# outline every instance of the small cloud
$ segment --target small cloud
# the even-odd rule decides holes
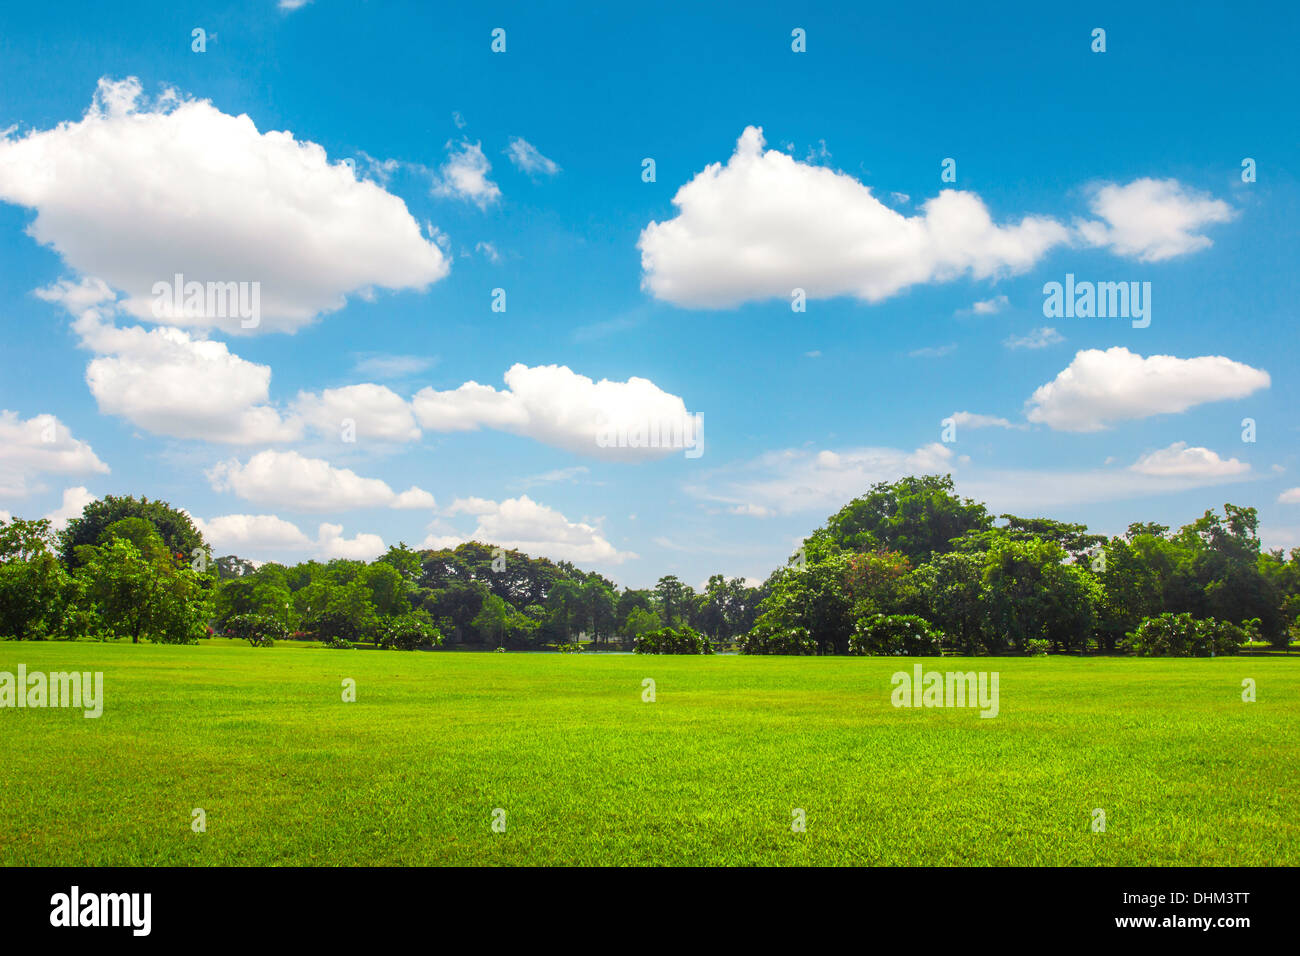
[[[411,376],[427,370],[438,361],[437,357],[406,355],[394,355],[374,353],[361,353],[354,367],[354,372],[361,375],[387,379],[397,379]]]
[[[1064,341],[1064,337],[1055,329],[1050,327],[1042,327],[1033,330],[1025,336],[1010,335],[1003,343],[1006,348],[1013,349],[1041,349]]]
[[[1279,503],[1292,504],[1300,504],[1300,486],[1283,491],[1277,499]]]
[[[453,121],[458,129],[464,129],[467,124],[462,115],[459,111],[453,111],[452,115]]]
[[[448,141],[449,160],[441,167],[440,175],[435,181],[432,190],[432,195],[464,199],[473,202],[483,209],[500,199],[501,193],[499,187],[487,177],[491,167],[482,150],[480,143],[471,143],[466,140],[457,147]]]
[[[821,350],[813,350],[804,353],[805,357],[812,358],[818,358],[822,356]]]
[[[975,428],[998,427],[1011,429],[1023,427],[1015,424],[1004,418],[964,411],[954,413],[950,417],[955,425],[960,428]]]
[[[475,247],[475,251],[483,254],[493,263],[499,262],[501,257],[499,252],[493,243],[484,241],[476,243]]]
[[[946,356],[956,351],[957,346],[954,342],[946,345],[935,347],[927,347],[914,350],[908,353],[909,357],[918,358],[937,358]]]
[[[552,160],[541,154],[537,148],[520,137],[513,137],[506,152],[513,164],[522,171],[530,175],[541,175],[554,176],[561,171],[559,165]]]

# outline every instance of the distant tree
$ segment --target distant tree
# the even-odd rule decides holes
[[[41,639],[60,636],[70,595],[70,579],[54,552],[54,541],[48,520],[27,521],[14,519],[0,524],[0,636],[20,639]]]

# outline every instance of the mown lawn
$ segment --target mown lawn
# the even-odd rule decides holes
[[[1300,658],[924,660],[927,669],[1000,671],[1000,714],[983,720],[974,709],[895,709],[890,702],[890,675],[915,661],[877,658],[654,658],[606,655],[409,653],[203,644],[196,647],[0,642],[0,671],[102,670],[106,697],[102,718],[71,710],[0,709],[0,864],[20,864],[982,864],[1300,864]],[[1242,678],[1256,681],[1258,702],[1242,703]],[[357,702],[342,702],[342,679],[356,680]],[[806,833],[791,832],[792,810],[806,812]],[[1106,832],[1092,832],[1093,808],[1106,811]],[[642,702],[642,679],[655,680],[656,702]],[[206,811],[206,833],[191,830],[193,809]],[[505,810],[505,833],[491,829],[496,808]]]

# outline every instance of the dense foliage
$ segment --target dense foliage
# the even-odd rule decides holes
[[[110,497],[91,503],[56,536],[47,521],[0,521],[0,637],[30,640],[85,637],[191,643],[213,632],[263,645],[288,638],[311,639],[339,649],[362,645],[411,650],[448,646],[568,650],[616,644],[645,653],[707,653],[729,645],[751,654],[1032,654],[1050,651],[1194,655],[1233,653],[1249,637],[1283,647],[1300,635],[1300,552],[1262,551],[1255,509],[1228,504],[1175,531],[1154,523],[1134,523],[1123,536],[1107,538],[1077,524],[1006,514],[994,517],[978,502],[956,496],[950,476],[923,476],[876,484],[807,537],[798,553],[759,586],[714,574],[700,592],[671,574],[649,589],[622,589],[598,573],[474,541],[451,549],[417,551],[400,544],[372,562],[344,560],[257,564],[232,554],[214,559],[186,512],[147,498]]]

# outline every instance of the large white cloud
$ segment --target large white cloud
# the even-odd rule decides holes
[[[1078,352],[1068,367],[1058,374],[1055,380],[1038,387],[1026,404],[1027,419],[1059,430],[1082,432],[1102,430],[1113,422],[1183,411],[1200,403],[1244,397],[1271,384],[1269,373],[1221,356],[1205,356],[1183,359],[1168,355],[1141,356],[1119,346],[1104,350],[1086,350]]]
[[[614,460],[643,459],[682,451],[696,435],[696,422],[681,398],[666,392],[647,379],[632,376],[626,382],[595,380],[558,365],[530,367],[515,363],[505,374],[505,391],[471,381],[454,390],[440,391],[425,387],[412,398],[412,406],[421,426],[434,431],[464,431],[485,427],[507,431],[583,455]],[[611,442],[622,435],[628,438],[623,448]],[[649,443],[652,435],[661,436],[657,447]],[[671,440],[674,435],[682,440],[675,445]],[[634,436],[644,436],[644,442],[635,441]]]
[[[22,497],[40,488],[36,482],[40,475],[107,474],[110,469],[96,455],[90,445],[73,437],[67,426],[52,414],[39,414],[23,421],[15,410],[0,410],[0,495]]]
[[[964,275],[983,278],[1023,271],[1036,263],[1049,248],[1070,241],[1070,229],[1050,218],[1028,216],[1018,223],[998,226],[981,200],[969,192],[946,190],[924,204],[921,213],[910,217],[884,206],[867,186],[847,174],[800,162],[778,150],[765,150],[761,128],[746,127],[728,164],[711,164],[678,191],[673,200],[678,215],[664,222],[650,222],[639,238],[645,288],[658,298],[691,307],[725,307],[775,297],[789,298],[795,288],[803,288],[810,299],[848,295],[875,303],[917,283],[948,280]]]
[[[431,494],[415,486],[398,494],[382,480],[363,477],[348,469],[335,467],[325,460],[305,457],[297,452],[266,450],[254,455],[246,464],[233,459],[219,463],[207,474],[214,490],[231,492],[239,497],[258,504],[300,511],[334,511],[381,507],[401,509],[432,509],[436,502]]]
[[[1107,247],[1117,254],[1149,262],[1160,261],[1209,247],[1213,242],[1198,231],[1206,225],[1230,221],[1236,214],[1227,203],[1199,193],[1172,179],[1161,180],[1142,178],[1125,185],[1107,184],[1096,188],[1091,199],[1091,211],[1102,220],[1078,223],[1079,232],[1088,244]]]
[[[477,497],[457,499],[447,511],[447,515],[468,514],[477,518],[477,528],[468,536],[431,534],[420,547],[439,548],[453,547],[464,541],[473,540],[518,550],[528,554],[579,563],[617,564],[637,556],[629,552],[621,552],[603,536],[599,528],[591,524],[571,521],[558,511],[524,495],[499,502]]]
[[[419,439],[421,433],[408,402],[388,387],[375,384],[360,384],[333,389],[327,389],[318,394],[301,392],[294,404],[295,413],[319,433],[338,439],[345,432],[345,423],[351,422],[350,437],[354,441],[406,442]]]
[[[138,79],[101,79],[91,107],[80,121],[59,123],[54,129],[0,137],[0,199],[37,210],[29,231],[37,241],[52,246],[71,267],[126,292],[125,309],[139,318],[182,326],[216,326],[239,333],[241,319],[154,313],[154,286],[182,273],[187,282],[260,282],[261,331],[292,330],[344,304],[346,295],[376,287],[395,289],[423,288],[447,275],[450,266],[436,242],[427,240],[402,201],[372,182],[359,181],[348,164],[329,162],[323,147],[280,130],[260,134],[249,117],[224,114],[207,101],[185,100],[170,89],[151,104],[144,103]]]
[[[225,343],[195,338],[181,329],[162,327],[147,330],[141,327],[118,328],[94,319],[92,309],[75,326],[85,346],[101,354],[87,364],[86,381],[102,413],[120,416],[151,433],[175,437],[233,444],[275,443],[296,440],[302,435],[301,422],[285,417],[269,403],[270,367],[248,361],[230,352]]]

